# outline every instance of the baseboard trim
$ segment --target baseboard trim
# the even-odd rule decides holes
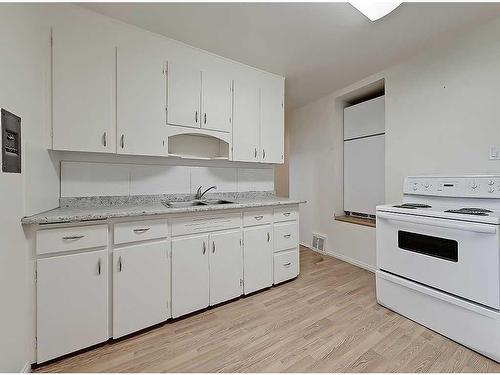
[[[29,363],[26,363],[20,372],[23,373],[31,373],[31,363],[27,362]]]
[[[340,260],[344,261],[353,265],[364,269],[373,273],[376,271],[376,267],[367,264],[354,259],[344,255],[332,251],[328,252],[324,252],[314,249],[307,245],[302,243],[300,243],[300,245],[305,247],[320,254],[333,257]]]

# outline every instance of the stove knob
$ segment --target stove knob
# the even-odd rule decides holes
[[[495,189],[492,187],[490,187],[488,191],[490,193],[494,193]]]
[[[493,180],[489,180],[488,184],[489,186],[493,186],[495,183]]]
[[[474,190],[478,188],[478,186],[474,181],[471,186],[472,189]]]
[[[416,183],[413,183],[413,189],[415,192],[418,188],[418,183],[414,182]]]

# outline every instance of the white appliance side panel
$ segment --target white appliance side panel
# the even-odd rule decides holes
[[[376,211],[376,206],[384,203],[385,199],[385,135],[371,137],[348,141],[344,141],[344,210],[348,211],[375,215]]]
[[[383,133],[385,132],[385,96],[381,96],[349,107],[344,109],[344,140]]]

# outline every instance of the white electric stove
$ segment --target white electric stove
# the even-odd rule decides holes
[[[421,176],[405,178],[403,203],[377,206],[377,298],[379,303],[500,362],[500,176]]]

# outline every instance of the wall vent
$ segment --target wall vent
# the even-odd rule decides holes
[[[317,233],[313,233],[312,244],[312,248],[319,251],[323,252],[325,247],[326,239],[326,237],[318,234]]]

